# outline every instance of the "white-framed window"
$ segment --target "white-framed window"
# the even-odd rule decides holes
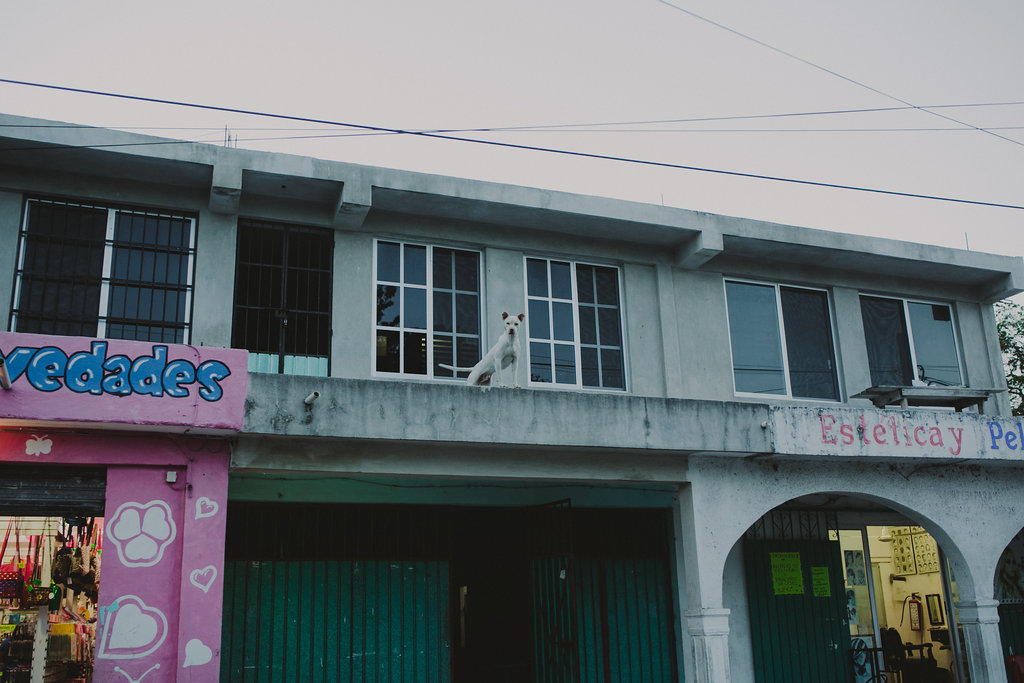
[[[379,239],[375,243],[374,279],[375,283],[375,373],[454,379],[458,374],[443,366],[470,368],[481,358],[481,254],[476,251]]]
[[[527,257],[525,263],[526,270],[528,347],[530,384],[551,384],[562,386],[622,390],[626,389],[619,268],[560,260]]]
[[[189,342],[193,287],[196,220],[187,215],[133,208],[119,208],[68,201],[29,199],[25,203],[10,327],[19,332],[111,338],[181,344]]]
[[[816,289],[750,281],[726,280],[725,284],[735,393],[739,394],[766,395],[836,401],[840,399],[831,310],[827,291]]]
[[[860,302],[870,369],[873,386],[902,386],[925,385],[962,386],[963,382],[952,309],[949,304],[861,294]]]

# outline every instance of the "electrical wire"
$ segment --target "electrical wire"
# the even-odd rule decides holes
[[[906,111],[925,109],[995,107],[1018,106],[1024,105],[1024,100],[1001,102],[967,103],[909,106],[881,107],[739,115],[607,122],[540,124],[467,128],[450,128],[416,129],[416,132],[447,133],[534,131],[554,131],[562,129],[585,129],[632,125],[643,126],[659,124],[673,124],[803,117]],[[187,130],[222,131],[222,126],[123,126],[117,125],[95,126],[76,124],[53,123],[49,124],[0,124],[0,128],[87,128],[129,130]],[[232,127],[232,130],[307,131],[311,128],[261,127]],[[974,130],[960,127],[934,130]],[[994,130],[1009,129],[1006,127],[989,127]],[[607,132],[621,132],[614,129]]]
[[[1024,146],[1024,143],[980,127],[913,104],[903,99],[816,63],[737,30],[726,25],[664,0],[657,0],[658,2],[694,18],[804,64],[862,88],[911,108],[919,110],[957,124],[995,137],[1019,146]]]
[[[1024,205],[1009,204],[897,191],[834,183],[711,168],[562,149],[481,139],[451,135],[344,122],[228,107],[187,102],[29,82],[0,78],[0,83],[5,83],[120,99],[292,121],[337,126],[372,132],[401,134],[430,139],[463,142],[513,150],[541,152],[571,157],[619,162],[654,167],[699,172],[734,177],[861,192],[884,195],[1017,210],[1024,210]],[[132,143],[122,143],[25,147],[19,148],[0,148],[0,153],[31,150],[35,151],[76,149],[89,149],[176,144],[199,144],[186,141],[161,140]]]

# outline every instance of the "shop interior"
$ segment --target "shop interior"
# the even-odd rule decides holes
[[[91,517],[20,517],[0,515],[0,673],[0,683],[39,683],[44,681],[86,683],[92,680],[94,650],[96,645],[97,603],[101,561],[103,519]]]
[[[856,683],[867,683],[878,680],[894,680],[903,683],[966,683],[962,655],[961,639],[956,628],[955,604],[958,600],[955,582],[934,539],[920,526],[866,526],[860,529],[846,529],[838,532],[841,549]]]

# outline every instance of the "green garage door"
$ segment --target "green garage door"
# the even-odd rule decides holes
[[[221,680],[236,682],[446,683],[449,679],[450,669],[448,621],[449,569],[445,561],[232,561],[225,565],[225,602]]]

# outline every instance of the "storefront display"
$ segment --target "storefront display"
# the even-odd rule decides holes
[[[99,582],[102,552],[103,519],[88,517],[14,517],[0,518],[0,529],[6,528],[0,550],[0,681],[63,681],[86,682],[92,680],[95,647]]]

